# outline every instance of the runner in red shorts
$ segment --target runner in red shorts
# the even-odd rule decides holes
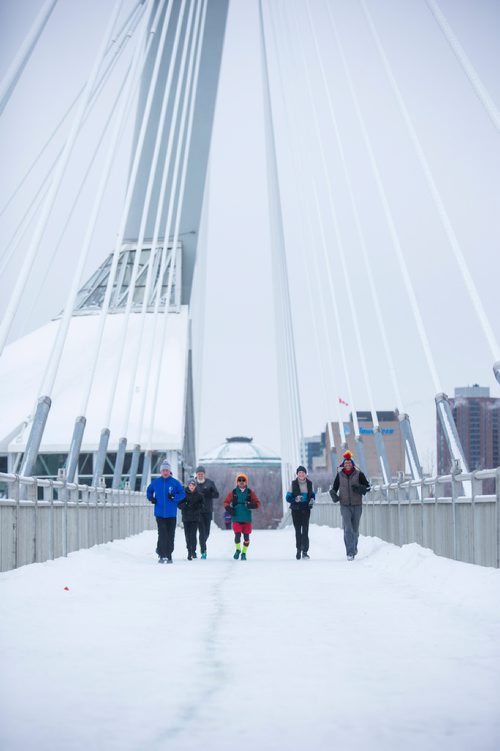
[[[228,493],[224,501],[224,508],[231,513],[233,520],[232,528],[235,534],[235,544],[236,548],[233,557],[237,560],[241,556],[241,560],[246,560],[248,548],[250,543],[250,535],[252,531],[252,510],[259,508],[261,504],[255,493],[248,486],[248,479],[247,475],[243,473],[239,473],[236,478],[237,484],[235,488]],[[241,541],[241,537],[242,533],[244,539],[242,548]]]

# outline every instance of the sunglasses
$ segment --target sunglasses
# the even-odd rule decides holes
[[[237,481],[239,483],[243,482],[246,483],[246,479],[244,478],[238,478]]]

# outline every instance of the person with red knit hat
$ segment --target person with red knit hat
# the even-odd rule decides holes
[[[235,534],[235,552],[233,556],[236,560],[241,557],[242,562],[247,559],[247,553],[250,542],[250,535],[252,531],[252,510],[256,509],[260,507],[260,501],[253,490],[248,487],[248,478],[245,473],[241,472],[236,476],[237,485],[233,490],[228,493],[224,501],[224,508],[232,515],[233,521],[232,527]],[[244,538],[243,548],[241,544],[241,537],[242,533]]]
[[[340,502],[340,509],[342,518],[347,559],[352,562],[357,554],[358,548],[359,527],[362,511],[362,497],[371,489],[365,474],[356,468],[352,452],[348,450],[343,455],[343,460],[338,469],[330,494],[334,502]]]

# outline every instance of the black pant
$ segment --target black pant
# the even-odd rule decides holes
[[[210,533],[210,529],[212,518],[212,512],[202,512],[201,515],[199,525],[199,541],[201,552],[202,553],[206,552],[206,542],[208,538]]]
[[[174,542],[176,526],[177,521],[176,517],[171,517],[167,518],[156,516],[156,520],[158,529],[158,540],[157,553],[162,558],[171,558],[174,548]]]
[[[186,546],[188,551],[188,554],[193,555],[196,551],[197,538],[196,538],[198,526],[198,521],[194,520],[194,521],[183,521],[186,542]]]
[[[297,550],[307,552],[309,548],[309,539],[308,534],[310,514],[310,509],[305,510],[300,510],[296,511],[292,510],[292,519],[295,530]]]

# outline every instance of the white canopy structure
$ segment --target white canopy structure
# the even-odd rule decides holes
[[[183,450],[186,397],[188,342],[188,306],[182,306],[179,311],[167,313],[169,334],[162,352],[159,346],[154,347],[154,362],[139,362],[130,414],[129,433],[131,439],[141,443],[147,440],[145,423],[141,419],[140,408],[150,369],[155,370],[161,360],[160,393],[156,419],[153,424],[152,443],[155,450]],[[37,399],[41,376],[57,330],[57,321],[52,321],[8,346],[0,363],[0,409],[2,416],[0,439],[0,452],[17,453],[24,451],[27,439],[26,420],[32,411]],[[85,373],[88,367],[88,353],[96,336],[98,315],[79,315],[72,318],[68,340],[61,362],[53,394],[53,405],[49,415],[40,448],[41,453],[66,452],[70,441],[75,408],[81,401]],[[102,351],[98,364],[87,412],[87,425],[82,445],[82,452],[97,451],[100,433],[111,395],[113,369],[122,314],[109,315],[105,330]],[[111,414],[109,451],[115,451],[123,429],[123,415],[132,373],[133,353],[142,345],[147,352],[153,333],[154,316],[147,314],[141,344],[138,340],[140,316],[131,315],[123,364],[114,399],[114,408]]]

